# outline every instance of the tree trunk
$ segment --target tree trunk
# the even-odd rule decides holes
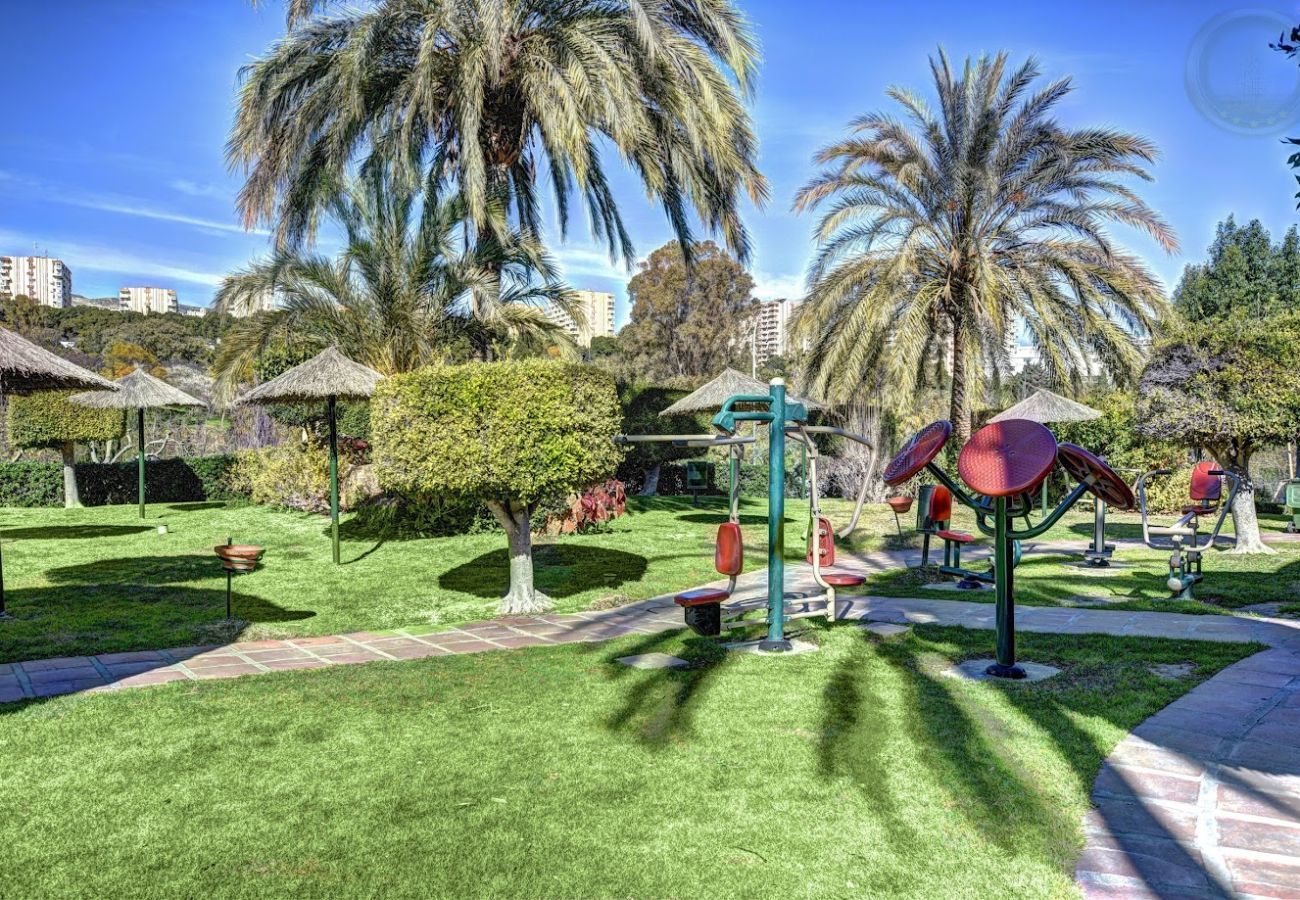
[[[954,428],[958,448],[964,446],[971,436],[971,426],[967,395],[967,385],[965,355],[965,348],[959,332],[959,323],[954,322],[953,344],[951,358],[952,371],[951,375],[952,381],[949,416]]]
[[[1248,554],[1272,554],[1276,553],[1262,541],[1255,506],[1255,487],[1246,465],[1223,465],[1224,469],[1237,475],[1240,479],[1240,488],[1234,501],[1231,511],[1236,538],[1233,553]]]
[[[641,496],[654,496],[657,492],[657,488],[661,472],[661,464],[656,464],[646,471],[643,486],[641,492]]]
[[[73,442],[64,442],[61,446],[63,472],[64,494],[65,508],[76,508],[81,506],[75,471],[75,446]]]
[[[503,615],[531,615],[545,612],[553,608],[553,603],[549,597],[534,587],[531,533],[531,506],[512,500],[507,503],[500,501],[489,501],[487,505],[508,535],[510,562],[510,587],[500,602],[499,613]]]

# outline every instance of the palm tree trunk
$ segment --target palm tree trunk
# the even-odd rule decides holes
[[[951,359],[951,384],[949,418],[953,425],[958,442],[957,447],[964,446],[971,436],[971,425],[967,394],[967,381],[964,343],[961,339],[959,331],[959,322],[954,322]]]

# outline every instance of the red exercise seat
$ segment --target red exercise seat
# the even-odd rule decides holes
[[[850,572],[840,571],[823,571],[820,573],[823,580],[832,587],[848,587],[857,586],[863,584],[866,579],[865,575]]]
[[[688,607],[722,602],[729,597],[729,593],[726,589],[716,588],[699,588],[676,595],[675,600],[676,604],[684,607]]]
[[[942,530],[937,533],[940,538],[946,541],[950,541],[963,544],[971,542],[975,540],[974,536],[968,533],[948,530]]]

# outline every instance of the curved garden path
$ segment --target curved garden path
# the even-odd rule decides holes
[[[1114,749],[1093,786],[1093,809],[1085,823],[1086,845],[1076,868],[1076,881],[1087,897],[1300,897],[1300,622],[1267,618],[1018,606],[1017,627],[1025,632],[1084,633],[1262,643],[1270,648],[1222,670],[1142,724]],[[606,611],[500,619],[454,628],[373,632],[45,660],[0,665],[0,702],[86,691],[111,691],[171,681],[227,678],[286,670],[600,640],[681,627],[681,613],[668,596]],[[993,628],[992,604],[953,600],[856,597],[841,601],[841,618]],[[913,554],[879,553],[855,556],[841,551],[839,566],[879,572],[915,561]],[[758,602],[766,592],[765,571],[744,575],[733,598],[737,604]],[[792,566],[786,571],[792,591],[812,588],[807,566]],[[1080,541],[1050,547],[1077,550]]]

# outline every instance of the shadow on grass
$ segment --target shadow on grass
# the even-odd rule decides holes
[[[6,592],[6,604],[13,618],[0,623],[0,663],[60,656],[72,656],[200,645],[214,645],[236,640],[250,624],[300,621],[317,615],[314,611],[284,608],[261,597],[240,590],[240,581],[236,578],[232,601],[233,628],[225,622],[225,583],[218,588],[198,588],[164,584],[112,584],[72,583],[63,586],[19,589]]]
[[[611,680],[636,679],[635,684],[626,691],[624,702],[605,719],[604,726],[613,732],[630,732],[638,742],[652,748],[663,748],[692,735],[694,712],[709,684],[727,663],[729,655],[717,639],[691,637],[684,640],[684,647],[674,653],[688,662],[684,667],[643,670],[632,668],[616,661],[621,657],[659,652],[678,639],[680,632],[666,631],[650,635],[630,647],[625,645],[614,651],[605,651],[603,659]]]
[[[188,512],[227,508],[227,503],[220,501],[203,501],[201,502],[193,502],[168,504],[167,508],[174,511]]]
[[[0,528],[0,538],[8,540],[47,540],[119,537],[138,533],[155,531],[155,525],[53,525],[51,526],[8,528]]]
[[[676,517],[679,521],[694,524],[705,524],[716,525],[727,521],[728,512],[725,508],[714,513],[695,513],[680,515]],[[757,514],[740,514],[738,523],[744,526],[766,526],[768,522],[768,516]],[[786,516],[783,521],[788,524],[794,522],[793,518]]]
[[[649,561],[645,556],[601,547],[569,543],[542,544],[533,547],[535,588],[553,597],[561,598],[598,588],[614,589],[625,583],[639,581],[645,576]],[[444,573],[438,579],[439,587],[483,598],[495,598],[505,594],[509,586],[509,555],[505,547],[484,554]]]
[[[225,576],[220,561],[215,555],[196,555],[123,557],[49,569],[44,575],[49,581],[60,584],[92,584],[106,586],[110,584],[150,585],[178,584]]]

